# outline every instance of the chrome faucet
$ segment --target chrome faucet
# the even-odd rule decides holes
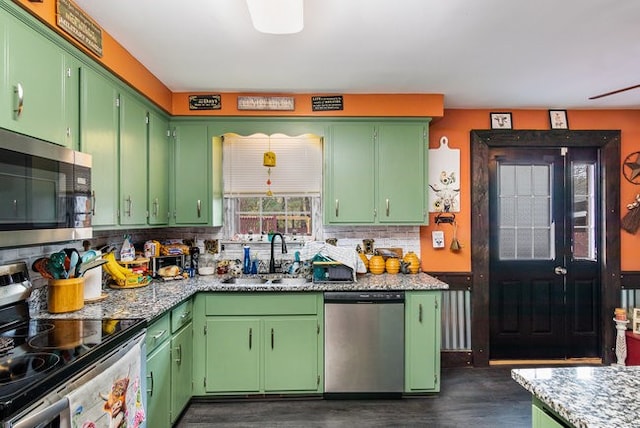
[[[287,249],[284,237],[281,233],[274,233],[272,236],[270,250],[270,252],[269,273],[276,273],[276,269],[274,255],[274,244],[277,236],[279,236],[281,240],[282,245],[281,250],[283,254],[287,254]]]

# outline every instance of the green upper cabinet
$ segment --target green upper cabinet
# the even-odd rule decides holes
[[[377,204],[378,222],[383,223],[401,223],[424,224],[427,220],[427,175],[426,171],[427,159],[427,124],[389,124],[385,123],[378,126],[377,135],[378,149],[377,182],[378,195]]]
[[[2,17],[3,58],[2,71],[3,84],[0,97],[2,104],[0,111],[0,126],[21,133],[61,145],[71,145],[67,137],[67,130],[71,125],[66,119],[66,85],[74,85],[71,81],[72,73],[66,69],[66,55],[64,51],[42,35],[3,10],[0,13]],[[69,132],[76,132],[70,128]]]
[[[174,222],[179,225],[200,224],[209,224],[210,218],[210,164],[209,160],[211,155],[210,146],[206,124],[185,123],[176,125],[174,132],[175,140],[175,149],[174,153],[175,165]]]
[[[90,68],[84,66],[81,70],[81,88],[80,113],[81,133],[80,150],[87,153],[91,154],[93,158],[92,169],[93,226],[116,226],[118,222],[118,164],[119,114],[117,106],[118,98],[118,90],[110,81]]]
[[[148,118],[145,106],[127,93],[123,92],[120,96],[120,108],[119,123],[120,137],[119,141],[120,151],[120,195],[119,199],[120,213],[120,225],[137,225],[142,226],[146,224],[147,216],[147,124]]]
[[[149,211],[148,223],[151,225],[165,225],[169,223],[169,217],[170,213],[169,202],[171,148],[168,132],[169,128],[168,120],[156,113],[150,112],[149,116],[148,153],[148,200],[147,204]]]
[[[441,322],[440,307],[441,291],[412,291],[406,293],[405,312],[405,392],[409,393],[440,392],[440,354],[441,334],[440,330]]]
[[[342,223],[367,224],[375,222],[375,200],[374,177],[375,154],[374,137],[375,128],[370,124],[364,123],[350,123],[331,126],[329,143],[325,150],[326,185],[325,198],[323,202],[325,207],[325,222],[332,224]]]
[[[426,195],[427,175],[427,144],[428,124],[423,121],[406,121],[400,122],[353,122],[337,123],[331,126],[330,136],[325,153],[325,178],[324,223],[329,224],[426,224],[428,220]]]

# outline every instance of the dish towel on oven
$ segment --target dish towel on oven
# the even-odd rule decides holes
[[[69,403],[70,420],[73,428],[120,428],[124,427],[133,428],[141,426],[145,418],[142,395],[146,391],[142,391],[141,372],[142,368],[141,361],[141,342],[139,342],[121,359],[85,384],[81,385],[68,395]]]

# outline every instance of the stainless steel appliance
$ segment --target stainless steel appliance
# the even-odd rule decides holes
[[[70,386],[77,387],[94,376],[105,364],[100,362],[114,354],[119,354],[141,340],[140,336],[144,334],[146,322],[141,319],[105,320],[57,319],[34,319],[29,317],[28,305],[25,300],[31,288],[26,263],[0,266],[0,362],[0,425],[4,428],[30,426],[70,426],[65,422],[62,395],[66,394]],[[43,417],[37,424],[32,417],[37,414]],[[107,365],[112,365],[112,358]]]
[[[91,195],[91,156],[50,143],[0,128],[0,188],[2,192],[0,207],[0,246],[6,247],[92,238],[91,217],[92,204]]]
[[[337,398],[352,394],[401,395],[404,389],[404,303],[405,297],[403,291],[352,291],[343,292],[324,292],[325,325],[325,397],[330,398]]]

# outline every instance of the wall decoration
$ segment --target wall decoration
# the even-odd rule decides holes
[[[637,194],[634,202],[627,205],[628,212],[624,216],[621,221],[621,228],[631,234],[635,234],[640,226],[640,194]]]
[[[549,110],[549,114],[550,124],[551,129],[567,129],[570,127],[568,126],[567,111],[565,110]]]
[[[628,181],[633,184],[640,184],[640,152],[633,152],[626,157],[623,163],[623,174],[625,178]]]
[[[188,99],[189,105],[189,110],[221,110],[221,95],[217,94],[216,95],[210,94],[212,95],[189,95]]]
[[[490,115],[491,125],[491,129],[512,129],[512,114],[509,112],[491,112]]]
[[[295,104],[294,97],[290,96],[238,96],[237,101],[237,106],[238,110],[266,110],[289,111],[293,111],[295,108]]]
[[[450,149],[448,145],[448,138],[444,135],[440,140],[440,146],[436,149],[429,149],[428,171],[429,197],[429,212],[459,212],[460,204],[460,186],[459,182],[460,172],[460,149]]]

